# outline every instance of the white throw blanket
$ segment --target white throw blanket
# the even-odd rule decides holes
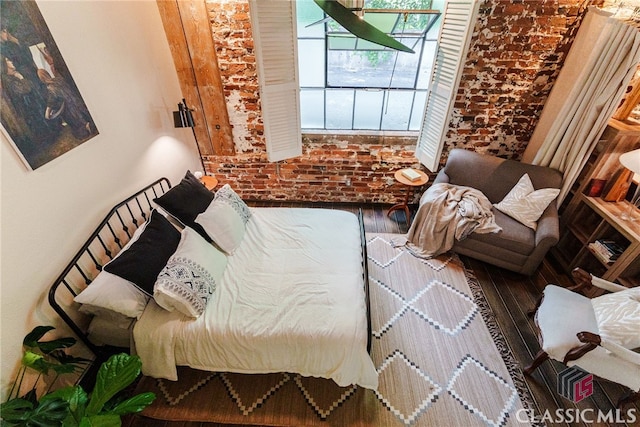
[[[426,190],[415,218],[407,234],[407,247],[414,255],[424,258],[432,258],[449,250],[456,242],[466,238],[471,232],[482,233],[498,232],[502,230],[495,222],[495,218],[491,209],[492,204],[481,191],[470,187],[453,185],[448,183],[437,183]]]

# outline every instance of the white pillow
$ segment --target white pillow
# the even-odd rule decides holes
[[[504,198],[501,202],[494,204],[495,208],[515,219],[526,226],[536,230],[538,220],[549,204],[556,198],[561,189],[547,188],[535,191],[528,174],[524,174],[519,181]]]
[[[95,315],[101,315],[101,310],[92,310],[92,307],[97,307],[115,312],[131,318],[139,318],[144,310],[149,299],[143,292],[126,280],[119,277],[106,271],[101,271],[88,287],[73,299],[83,305],[82,311]]]
[[[82,304],[79,310],[84,313],[103,317],[108,316],[107,312],[114,312],[130,318],[139,318],[144,310],[150,298],[134,285],[128,281],[116,275],[103,270],[96,277],[87,288],[74,298],[74,301]],[[148,222],[146,221],[138,227],[127,244],[120,250],[113,259],[115,259],[127,250],[140,236],[145,229]]]
[[[202,314],[209,300],[213,294],[227,264],[227,259],[225,255],[206,241],[195,231],[186,226],[181,235],[181,239],[176,251],[169,259],[166,266],[161,271],[154,285],[154,299],[157,304],[168,311],[176,310],[185,315],[195,318]]]
[[[209,237],[224,251],[228,254],[232,254],[235,249],[239,246],[244,236],[246,225],[251,215],[250,209],[227,183],[221,189],[216,192],[214,199],[204,212],[197,216],[195,222],[201,225]]]
[[[640,286],[622,291],[607,294],[591,299],[595,315],[598,322],[599,333],[602,338],[612,341],[628,349],[633,349],[640,348]]]

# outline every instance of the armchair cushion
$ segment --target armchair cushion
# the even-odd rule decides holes
[[[473,234],[469,237],[476,241],[484,243],[490,246],[497,246],[506,250],[521,254],[525,256],[530,254],[535,248],[535,233],[532,229],[525,227],[519,222],[507,215],[494,208],[492,211],[494,214],[496,224],[502,228],[499,239],[493,234]],[[463,245],[463,242],[458,243]]]
[[[595,298],[591,300],[596,319],[599,326],[600,334],[601,338],[618,344],[627,349],[634,349],[640,347],[640,288],[636,287],[622,291],[603,295]]]
[[[552,359],[561,361],[572,348],[583,345],[577,338],[577,333],[584,331],[599,334],[599,330],[590,299],[580,294],[571,291],[565,288],[554,285],[547,285],[544,290],[542,303],[536,313],[536,322],[543,338],[542,348]]]

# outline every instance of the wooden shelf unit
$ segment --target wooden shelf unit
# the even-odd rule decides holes
[[[614,203],[605,201],[596,197],[588,197],[579,193],[577,206],[573,209],[574,215],[567,222],[557,246],[553,248],[554,256],[567,272],[576,267],[581,267],[593,274],[610,281],[616,281],[628,287],[640,285],[640,213],[634,212],[638,219],[634,222],[620,219],[620,215],[628,209],[629,202],[625,201]],[[607,239],[614,240],[625,249],[618,259],[612,262],[606,263],[593,253],[588,245],[599,239]]]
[[[617,282],[629,287],[640,286],[640,211],[634,210],[636,221],[621,220],[621,215],[629,209],[629,202],[625,200],[618,202],[607,202],[599,197],[589,197],[585,195],[592,179],[610,180],[621,167],[618,159],[620,154],[640,146],[640,125],[630,122],[625,122],[612,119],[560,210],[561,237],[559,242],[551,251],[561,266],[568,272],[577,267],[581,267],[587,271],[606,280]],[[624,252],[613,262],[606,263],[590,249],[588,245],[599,239],[613,240],[624,248]]]

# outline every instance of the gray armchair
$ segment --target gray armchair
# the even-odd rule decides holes
[[[530,275],[535,271],[550,248],[559,241],[559,221],[556,202],[552,201],[539,219],[535,231],[494,208],[495,221],[502,228],[502,232],[485,234],[473,233],[463,240],[456,242],[452,249],[455,252],[519,273]],[[520,179],[524,173],[528,174],[535,189],[548,188],[560,188],[563,179],[560,172],[551,168],[533,165],[486,155],[463,149],[454,149],[450,152],[445,166],[438,174],[433,183],[448,183],[471,187],[482,191],[492,203],[499,203]]]

